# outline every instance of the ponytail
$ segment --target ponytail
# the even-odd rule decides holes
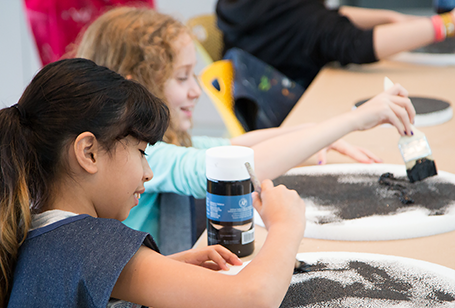
[[[162,139],[169,123],[169,110],[162,101],[158,99],[140,84],[126,79],[105,67],[98,66],[91,61],[83,59],[67,59],[54,62],[45,66],[32,80],[16,105],[0,110],[0,240],[0,307],[7,304],[11,289],[14,267],[17,260],[19,247],[24,241],[31,224],[31,214],[39,213],[53,205],[53,199],[61,177],[70,176],[70,169],[66,149],[79,134],[88,131],[93,133],[104,150],[111,151],[120,140],[128,136],[153,144]]]
[[[1,170],[0,183],[1,196],[0,199],[0,267],[1,271],[0,280],[0,306],[6,306],[11,288],[13,273],[19,247],[25,239],[31,223],[31,219],[29,195],[27,181],[28,168],[30,167],[30,160],[26,157],[30,155],[30,150],[25,139],[21,125],[21,114],[19,105],[17,105],[0,110],[0,166]]]

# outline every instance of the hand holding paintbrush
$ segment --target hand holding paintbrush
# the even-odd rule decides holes
[[[259,199],[261,199],[261,184],[256,176],[254,171],[251,166],[247,161],[245,165],[248,172],[250,176],[250,178],[253,184],[254,189],[258,194]],[[310,270],[311,265],[297,259],[295,261],[294,269],[294,273],[299,273],[311,271]]]
[[[402,136],[399,141],[399,148],[406,166],[407,175],[411,183],[422,180],[428,177],[436,175],[437,173],[436,167],[432,156],[432,152],[425,135],[413,126],[412,126],[411,136]],[[384,79],[384,90],[387,90],[393,86],[393,82],[386,76]]]

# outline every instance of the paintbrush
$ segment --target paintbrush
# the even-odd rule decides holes
[[[411,183],[422,180],[431,176],[437,175],[436,165],[432,156],[432,152],[426,137],[423,133],[411,125],[411,136],[401,136],[398,145],[402,156],[405,163],[407,175]],[[384,90],[386,90],[393,86],[393,82],[389,78],[385,77],[384,80]]]
[[[257,192],[260,199],[261,199],[261,185],[256,175],[249,162],[245,162],[245,165],[248,172],[255,191]]]
[[[258,196],[261,200],[261,186],[260,182],[257,177],[249,162],[245,162],[245,165],[248,172],[250,176],[251,181],[253,184],[254,189],[258,194]],[[308,272],[311,265],[299,260],[296,257],[294,268],[294,274],[297,273]]]

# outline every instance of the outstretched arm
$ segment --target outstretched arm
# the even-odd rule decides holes
[[[290,169],[299,165],[318,151],[328,146],[345,135],[353,131],[360,130],[365,130],[383,123],[390,123],[396,127],[400,135],[405,135],[405,132],[411,133],[411,124],[414,120],[415,112],[411,102],[407,97],[408,93],[404,88],[399,85],[395,85],[394,87],[376,96],[372,99],[355,110],[336,116],[304,130],[296,131],[264,141],[252,147],[255,152],[255,168],[257,175],[260,179],[269,178],[275,178]]]
[[[435,30],[430,18],[419,16],[407,15],[389,10],[369,9],[356,7],[342,6],[339,10],[340,14],[348,17],[353,24],[362,29],[373,29],[373,42],[375,54],[378,60],[383,59],[403,51],[408,51],[428,45],[435,41]],[[455,9],[451,13],[452,19],[455,20]]]
[[[375,27],[373,31],[373,43],[376,56],[378,59],[382,59],[403,51],[409,51],[433,43],[435,39],[435,32],[431,20],[428,18],[421,18],[401,23],[381,25]]]
[[[263,129],[252,131],[231,139],[230,141],[232,145],[252,147],[260,143],[273,138],[285,135],[289,133],[304,130],[315,125],[314,123],[306,123],[295,126],[283,128],[283,127]],[[329,150],[335,150],[354,159],[359,162],[363,163],[382,162],[382,160],[371,152],[364,148],[352,145],[341,139],[326,147],[320,150],[318,154],[318,158],[319,164],[326,164],[326,155]]]
[[[393,23],[403,22],[417,19],[422,17],[412,15],[408,15],[397,12],[392,10],[378,9],[371,9],[358,7],[346,6],[342,6],[338,9],[340,14],[349,18],[351,22],[361,29],[371,29],[378,25]]]
[[[426,17],[419,17],[402,21],[404,22],[391,23],[375,26],[373,32],[373,43],[376,57],[380,60],[388,57],[403,51],[408,51],[428,45],[435,42],[435,28],[430,18]],[[449,15],[455,24],[455,10],[452,10]],[[444,39],[445,35],[441,38]]]
[[[261,201],[254,192],[253,197],[253,205],[260,214],[268,230],[268,234],[262,249],[250,263],[235,276],[224,275],[201,267],[183,263],[161,255],[145,247],[141,247],[122,271],[112,292],[112,297],[152,307],[278,307],[284,296],[291,280],[296,255],[303,236],[305,225],[305,207],[303,201],[295,191],[291,191],[282,186],[273,187],[273,183],[268,179],[262,183]]]
[[[270,128],[251,131],[239,136],[230,139],[232,145],[246,146],[249,147],[253,146],[263,141],[285,134],[295,131],[301,130],[305,129],[314,125],[315,124],[309,123],[305,123],[296,126],[283,128],[283,127]]]

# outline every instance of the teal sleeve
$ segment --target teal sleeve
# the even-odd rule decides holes
[[[145,184],[146,193],[151,193],[170,192],[193,196],[196,198],[204,198],[206,194],[205,157],[206,148],[221,145],[226,145],[229,139],[213,138],[203,139],[200,145],[208,146],[201,149],[193,147],[183,147],[160,142],[152,146],[148,146],[146,150],[148,162],[154,174],[153,179]]]
[[[159,228],[160,214],[159,193],[146,193],[142,194],[138,205],[132,208],[127,219],[123,221],[123,223],[133,229],[149,233],[154,237],[155,241],[159,244]]]
[[[197,137],[192,137],[193,148],[194,147],[200,149],[206,149],[218,146],[222,146],[231,145],[230,139],[213,137],[203,136],[195,136]]]
[[[154,174],[152,180],[144,184],[146,190],[142,195],[138,205],[131,210],[129,216],[124,222],[128,226],[134,229],[150,233],[158,243],[159,237],[160,205],[158,195],[162,192],[169,192],[193,196],[196,198],[205,198],[206,194],[205,153],[206,149],[212,147],[226,145],[231,145],[228,139],[204,137],[194,137],[195,143],[200,148],[190,147],[182,147],[169,144],[163,142],[159,142],[153,146],[148,146],[146,150],[147,158],[149,164]]]

